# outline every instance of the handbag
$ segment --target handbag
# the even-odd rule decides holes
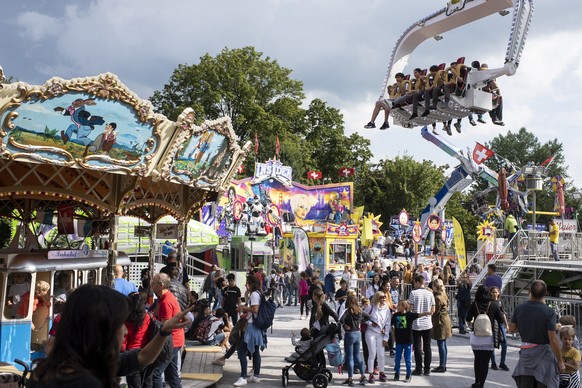
[[[248,318],[240,318],[234,326],[232,330],[228,340],[230,344],[234,346],[237,345],[245,330],[248,322]]]

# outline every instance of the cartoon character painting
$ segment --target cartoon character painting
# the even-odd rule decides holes
[[[105,122],[101,116],[92,116],[90,112],[85,109],[85,106],[92,106],[96,105],[95,99],[85,99],[77,98],[68,108],[58,107],[54,108],[54,111],[59,112],[65,116],[70,116],[72,123],[65,131],[61,131],[61,138],[64,144],[71,142],[86,146],[90,145],[92,141],[89,136],[96,126],[104,124]]]

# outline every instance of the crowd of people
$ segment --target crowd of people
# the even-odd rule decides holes
[[[463,96],[465,92],[467,75],[471,71],[488,70],[488,65],[474,60],[470,66],[464,65],[464,58],[460,58],[447,67],[443,64],[430,66],[429,71],[418,68],[413,69],[413,78],[400,72],[395,75],[395,83],[387,86],[387,97],[376,102],[370,120],[363,128],[376,128],[375,121],[380,112],[384,110],[384,121],[379,129],[384,130],[389,128],[389,117],[391,109],[402,109],[407,105],[411,105],[412,112],[407,120],[413,120],[419,117],[418,112],[419,104],[424,100],[424,110],[421,116],[428,117],[432,111],[436,111],[441,98],[445,106],[449,107],[451,95]],[[503,126],[503,100],[498,86],[495,79],[487,80],[481,90],[490,93],[493,108],[489,112],[493,124]],[[443,129],[448,135],[452,135],[451,127],[453,120],[451,119],[443,122]],[[461,133],[461,118],[457,118],[453,126],[457,132]],[[477,125],[471,113],[468,117],[469,123],[473,126]],[[433,134],[439,134],[436,130],[436,121],[432,120]],[[485,123],[483,116],[480,112],[477,121],[481,123]]]
[[[50,333],[46,359],[40,361],[30,380],[31,387],[74,386],[117,386],[118,376],[126,376],[128,387],[161,387],[163,381],[171,387],[181,387],[179,374],[182,350],[187,338],[223,348],[225,354],[213,362],[222,366],[236,351],[240,365],[240,375],[234,386],[260,382],[261,353],[267,346],[266,330],[253,323],[266,296],[271,296],[280,308],[286,305],[299,305],[299,318],[306,318],[306,324],[297,340],[291,332],[295,352],[285,359],[292,363],[309,349],[314,340],[328,334],[333,322],[340,327],[337,334],[343,345],[347,377],[342,384],[348,386],[400,380],[410,382],[413,376],[447,372],[447,340],[453,333],[450,304],[450,288],[454,286],[460,334],[470,334],[470,343],[474,356],[474,388],[484,387],[489,369],[507,371],[507,333],[519,332],[522,342],[520,358],[513,375],[518,387],[531,387],[533,380],[552,388],[561,381],[564,387],[580,387],[578,369],[580,360],[579,345],[573,329],[575,322],[572,316],[561,317],[559,327],[555,312],[545,304],[546,285],[538,279],[532,283],[529,301],[519,306],[509,318],[500,297],[502,282],[494,264],[488,265],[486,278],[471,298],[471,279],[467,270],[457,274],[457,263],[452,259],[442,267],[436,262],[429,268],[423,263],[413,267],[411,263],[376,260],[361,264],[358,269],[347,265],[339,275],[332,269],[322,279],[320,270],[311,265],[300,272],[297,266],[274,270],[268,275],[250,262],[243,292],[236,286],[235,275],[214,266],[211,272],[205,289],[207,298],[200,299],[197,293],[189,290],[177,257],[170,256],[166,267],[152,277],[144,276],[140,287],[136,289],[122,277],[123,268],[116,268],[115,289],[100,286],[86,285],[68,293],[66,302]],[[315,356],[318,365],[327,365],[322,349]],[[433,361],[433,340],[438,354],[438,363]],[[150,292],[158,298],[151,306]],[[494,349],[500,349],[498,364]],[[252,362],[251,374],[248,363],[249,358]]]

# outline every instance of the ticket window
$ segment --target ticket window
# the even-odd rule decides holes
[[[329,247],[329,259],[330,263],[337,264],[351,264],[351,244],[347,243],[331,243]]]

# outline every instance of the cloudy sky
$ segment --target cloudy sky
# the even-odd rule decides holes
[[[403,2],[392,0],[221,0],[209,1],[187,0],[102,0],[84,1],[21,0],[2,3],[3,20],[0,26],[0,63],[6,75],[31,84],[41,84],[54,75],[67,78],[111,72],[142,98],[149,98],[155,90],[161,89],[178,64],[194,64],[206,53],[216,56],[224,47],[233,48],[252,46],[293,71],[292,77],[303,81],[308,99],[319,98],[340,109],[344,116],[347,134],[357,132],[371,140],[376,161],[408,153],[418,160],[429,159],[438,164],[457,165],[456,161],[421,138],[419,129],[406,129],[393,126],[387,131],[363,129],[381,89],[390,54],[397,39],[409,25],[447,5],[445,0],[410,0]],[[476,141],[483,143],[502,133],[525,127],[543,142],[556,138],[563,143],[570,176],[576,186],[582,187],[582,40],[579,18],[582,13],[582,3],[578,0],[561,0],[558,7],[554,1],[537,0],[532,24],[516,76],[497,79],[504,97],[504,128],[490,123],[471,127],[463,120],[463,132],[449,137],[439,130],[454,146],[473,149]],[[447,33],[440,42],[430,39],[418,47],[410,57],[411,67],[426,67],[465,56],[468,63],[475,59],[488,63],[490,68],[502,67],[511,26],[511,16],[495,15]]]

